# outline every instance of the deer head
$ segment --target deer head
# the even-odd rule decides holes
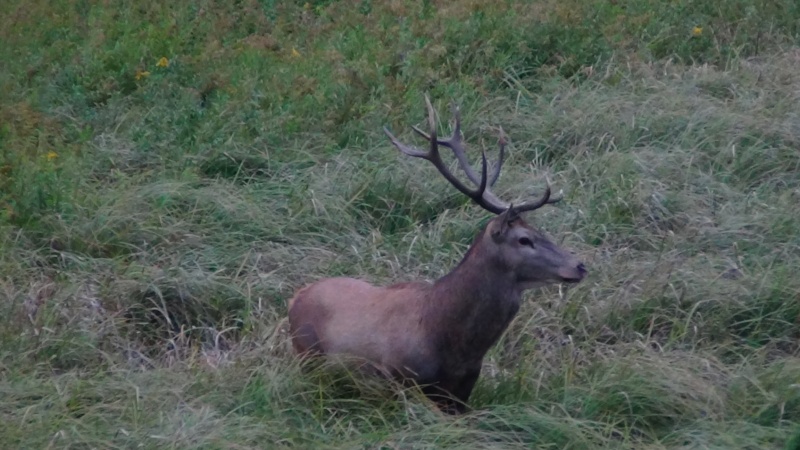
[[[479,176],[467,160],[465,147],[461,135],[460,111],[456,106],[453,113],[455,124],[453,135],[449,138],[439,139],[436,132],[435,112],[429,98],[425,96],[430,134],[415,126],[411,128],[430,143],[427,151],[401,143],[387,128],[383,129],[391,141],[404,155],[427,160],[457,189],[486,210],[497,215],[477,238],[474,245],[490,263],[485,268],[496,268],[512,275],[519,288],[526,289],[556,282],[576,283],[582,280],[587,272],[584,265],[576,257],[550,240],[545,234],[528,224],[522,219],[521,214],[558,202],[561,198],[552,198],[549,182],[541,198],[519,205],[512,205],[501,200],[490,190],[499,178],[505,155],[506,137],[501,127],[500,132],[498,159],[490,175],[485,151],[481,151],[481,168]],[[462,170],[474,187],[470,188],[460,181],[448,168],[442,159],[439,149],[440,145],[450,149],[454,154]]]

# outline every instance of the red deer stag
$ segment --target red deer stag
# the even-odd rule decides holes
[[[486,156],[483,152],[480,176],[468,163],[461,135],[459,110],[454,108],[455,129],[453,136],[445,140],[437,139],[433,106],[426,97],[430,135],[413,126],[414,131],[429,141],[430,149],[425,151],[403,144],[384,127],[385,134],[404,155],[429,160],[452,185],[480,206],[496,215],[475,238],[462,260],[450,273],[433,282],[408,282],[380,288],[361,280],[341,277],[320,280],[299,290],[289,303],[289,321],[293,347],[300,355],[319,354],[352,356],[365,360],[383,374],[420,385],[424,393],[445,412],[462,413],[480,373],[484,356],[505,330],[518,311],[524,290],[553,283],[578,283],[587,274],[584,265],[569,252],[561,248],[521,218],[523,212],[532,211],[560,199],[551,199],[549,184],[541,199],[514,207],[498,199],[489,189],[498,179],[504,155],[505,139],[501,131],[498,161],[489,177]],[[462,169],[475,187],[470,189],[452,174],[440,156],[439,145],[454,151]]]

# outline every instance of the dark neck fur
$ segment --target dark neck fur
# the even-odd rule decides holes
[[[423,317],[430,332],[438,338],[440,347],[443,351],[474,361],[480,360],[502,334],[518,310],[521,294],[515,285],[514,277],[507,269],[487,260],[485,252],[481,248],[484,244],[485,228],[476,238],[464,257],[455,269],[435,282],[423,306]]]

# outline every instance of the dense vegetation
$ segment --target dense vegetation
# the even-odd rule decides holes
[[[178,1],[8,0],[0,17],[0,448],[27,448],[662,448],[800,449],[800,37],[800,3],[793,0],[643,0],[441,1],[385,0],[293,2],[272,0]],[[509,331],[491,352],[472,400],[475,411],[459,418],[442,416],[416,392],[330,367],[304,371],[288,350],[281,320],[294,289],[321,277],[350,274],[378,283],[440,277],[456,264],[488,215],[450,187],[427,163],[401,158],[382,133],[383,125],[410,139],[409,126],[424,121],[423,93],[429,93],[441,114],[440,129],[448,133],[448,104],[461,104],[469,148],[494,150],[500,125],[511,139],[505,171],[495,191],[513,201],[541,191],[546,177],[565,194],[562,204],[535,212],[530,219],[585,259],[591,275],[579,286],[532,291]]]

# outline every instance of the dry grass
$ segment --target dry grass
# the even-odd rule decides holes
[[[15,4],[0,22],[1,56],[0,87],[10,94],[0,102],[0,317],[0,448],[532,448],[800,448],[800,287],[795,268],[800,266],[800,67],[791,4],[778,14],[767,6],[746,17],[738,2],[726,2],[715,12],[687,0],[659,6],[640,0],[624,2],[629,14],[617,20],[617,3],[598,2],[594,17],[582,7],[546,1],[534,9],[458,1],[437,9],[403,1],[362,2],[357,10],[339,1],[273,5],[269,2],[209,3],[109,7],[89,2]],[[456,264],[487,216],[454,192],[429,166],[399,157],[381,133],[383,124],[407,138],[408,125],[423,120],[422,93],[431,92],[439,112],[453,99],[461,105],[469,148],[494,150],[499,124],[511,138],[507,166],[495,192],[515,201],[542,189],[546,177],[565,194],[564,202],[530,218],[585,259],[591,276],[578,286],[532,292],[510,329],[489,355],[472,400],[475,412],[456,418],[441,415],[419,394],[333,365],[302,368],[288,349],[283,327],[287,300],[297,288],[318,278],[348,274],[380,283],[441,276]],[[705,25],[702,39],[681,37],[699,22]],[[658,21],[647,9],[661,7]]]

